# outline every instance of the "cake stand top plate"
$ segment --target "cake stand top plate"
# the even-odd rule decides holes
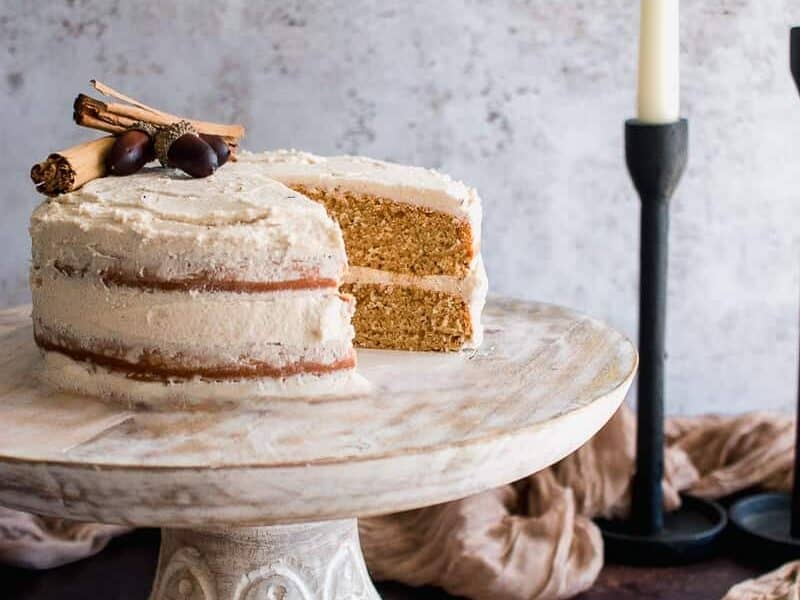
[[[112,523],[169,526],[261,525],[373,515],[424,506],[458,498],[518,479],[552,464],[583,444],[606,422],[622,402],[636,370],[637,354],[630,340],[598,321],[555,306],[494,298],[485,309],[486,338],[480,351],[453,354],[359,351],[360,372],[374,384],[369,395],[338,399],[292,399],[267,401],[260,410],[129,411],[124,407],[52,391],[36,383],[41,358],[33,343],[28,307],[0,311],[0,504],[43,514]]]

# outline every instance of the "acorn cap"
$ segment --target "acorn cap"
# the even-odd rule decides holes
[[[148,135],[154,139],[158,131],[157,127],[151,123],[143,121],[137,121],[130,126],[126,131],[138,130],[142,131]]]

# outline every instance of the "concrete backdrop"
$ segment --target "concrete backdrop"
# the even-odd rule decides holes
[[[71,124],[71,100],[94,77],[169,111],[221,121],[241,121],[249,127],[246,145],[252,149],[294,147],[322,153],[356,153],[439,168],[478,187],[485,206],[484,254],[494,292],[566,304],[604,319],[634,337],[636,330],[638,203],[624,169],[621,122],[634,113],[638,3],[632,0],[428,1],[307,0],[190,2],[141,0],[135,2],[2,0],[0,14],[0,177],[0,306],[27,301],[28,216],[38,200],[27,177],[30,165],[48,153],[92,136]],[[800,103],[788,73],[787,26],[800,23],[798,0],[707,0],[682,3],[682,107],[691,124],[691,162],[674,202],[670,272],[668,411],[688,413],[790,408],[795,396],[798,346]]]

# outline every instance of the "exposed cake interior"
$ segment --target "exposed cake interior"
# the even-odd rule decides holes
[[[480,316],[488,286],[479,253],[481,211],[479,198],[474,190],[435,171],[383,162],[361,157],[321,157],[296,151],[278,151],[248,155],[243,158],[261,163],[267,174],[306,196],[323,204],[342,229],[349,265],[342,290],[356,297],[355,325],[357,346],[390,349],[445,351],[478,346],[481,340]]]
[[[420,276],[437,275],[463,276],[468,273],[474,254],[472,231],[468,222],[448,214],[361,193],[354,193],[337,186],[329,189],[293,184],[291,188],[323,204],[342,229],[350,265]]]

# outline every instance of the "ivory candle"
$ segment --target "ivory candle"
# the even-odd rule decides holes
[[[638,120],[655,124],[676,122],[679,118],[679,0],[641,0],[637,110]]]

